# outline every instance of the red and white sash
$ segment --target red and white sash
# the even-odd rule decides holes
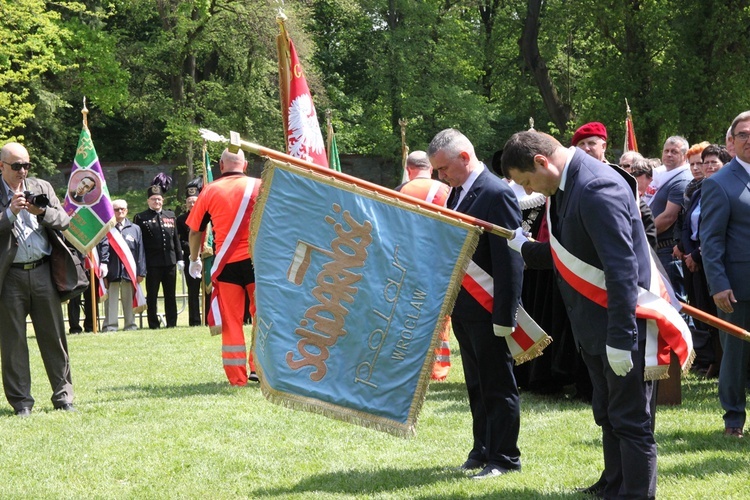
[[[646,380],[668,379],[668,370],[672,351],[678,357],[682,370],[688,370],[694,356],[691,332],[676,308],[671,305],[664,279],[660,273],[652,256],[650,254],[651,279],[648,290],[639,287],[635,316],[647,320],[647,331],[644,376]],[[550,224],[550,239],[552,255],[555,267],[562,278],[579,293],[602,307],[606,308],[608,301],[604,272],[574,256],[564,248],[554,236]],[[547,221],[551,221],[548,201],[547,212]]]
[[[127,273],[133,286],[133,311],[138,314],[146,309],[146,299],[142,289],[141,285],[137,280],[137,271],[135,260],[129,247],[125,241],[121,233],[115,228],[111,228],[107,234],[110,246],[116,253],[122,263],[124,268]]]
[[[544,348],[552,342],[552,338],[537,324],[519,304],[517,312],[517,326],[510,336],[505,337],[510,351],[516,363],[520,364],[541,355]],[[494,284],[492,276],[477,265],[474,261],[470,261],[465,275],[462,282],[462,287],[481,305],[489,312],[493,312],[494,290]]]
[[[209,308],[207,316],[207,321],[211,334],[214,335],[221,333],[222,322],[218,299],[219,289],[216,285],[216,280],[223,270],[239,241],[236,237],[241,227],[248,227],[253,206],[252,200],[255,198],[260,187],[260,183],[257,178],[245,177],[247,180],[243,196],[228,234],[215,258],[210,272],[212,284],[213,283]]]

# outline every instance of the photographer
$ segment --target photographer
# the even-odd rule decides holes
[[[56,237],[54,230],[66,230],[70,219],[62,208],[49,182],[27,177],[31,166],[28,152],[22,144],[10,142],[0,149],[0,169],[2,176],[0,183],[0,325],[0,354],[5,395],[17,416],[30,416],[34,401],[30,393],[31,384],[26,329],[26,316],[31,316],[38,345],[52,389],[52,403],[56,410],[75,411],[67,344],[60,298],[52,281],[49,261],[52,248],[51,239]]]

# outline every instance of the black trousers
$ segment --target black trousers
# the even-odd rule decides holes
[[[91,284],[82,294],[69,300],[67,307],[69,327],[69,332],[74,333],[89,332],[93,331],[92,301],[91,298]],[[95,302],[97,309],[97,318],[99,318],[98,298],[99,296],[99,283],[95,278],[94,282],[96,298]],[[81,328],[80,320],[81,312],[82,307],[84,312],[83,331]]]
[[[477,460],[509,469],[521,469],[520,454],[517,444],[520,427],[520,407],[518,390],[513,372],[513,361],[505,339],[495,336],[491,322],[457,320],[454,315],[452,319],[453,330],[459,344],[473,422],[473,445],[468,457]]]
[[[197,279],[192,277],[186,271],[185,277],[188,293],[188,302],[189,324],[191,326],[198,326],[202,324],[201,319],[201,278]]]
[[[657,469],[657,451],[652,428],[652,408],[651,404],[653,383],[644,379],[644,361],[645,342],[641,342],[638,352],[632,352],[633,368],[625,377],[616,376],[609,365],[606,354],[595,356],[582,351],[584,361],[589,370],[593,386],[592,406],[595,422],[602,428],[602,435],[604,459],[604,474],[607,484],[604,493],[604,498],[654,498],[656,489]]]
[[[160,286],[164,295],[164,303],[166,324],[167,328],[176,326],[177,319],[176,292],[176,266],[159,266],[157,267],[147,267],[146,285],[147,297],[147,308],[148,324],[150,329],[158,329],[160,325],[158,315],[157,302]]]

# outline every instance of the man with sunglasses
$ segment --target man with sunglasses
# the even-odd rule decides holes
[[[0,183],[0,325],[0,352],[4,392],[16,415],[23,417],[30,415],[34,402],[30,392],[31,384],[26,327],[26,317],[31,316],[37,342],[52,389],[52,402],[55,409],[75,412],[70,367],[60,298],[52,281],[49,261],[52,248],[51,239],[60,237],[55,231],[66,230],[69,224],[69,217],[62,208],[51,184],[42,180],[28,177],[30,168],[29,155],[25,147],[18,143],[12,142],[4,145],[0,151],[0,169],[3,177]],[[50,204],[43,209],[28,201],[25,191],[36,195],[45,194]]]

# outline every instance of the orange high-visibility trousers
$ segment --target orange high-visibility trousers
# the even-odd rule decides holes
[[[221,314],[222,330],[222,355],[223,367],[230,384],[240,386],[246,385],[248,380],[248,362],[250,366],[250,371],[254,371],[252,353],[248,354],[244,333],[244,315],[246,295],[250,297],[250,304],[249,309],[252,317],[255,313],[254,294],[255,283],[244,286],[218,281],[213,285],[218,287],[217,296]]]
[[[449,342],[451,327],[450,317],[448,315],[444,328],[440,334],[441,342],[440,346],[436,350],[436,356],[431,375],[431,379],[437,381],[444,381],[447,377],[450,370],[450,347]]]

